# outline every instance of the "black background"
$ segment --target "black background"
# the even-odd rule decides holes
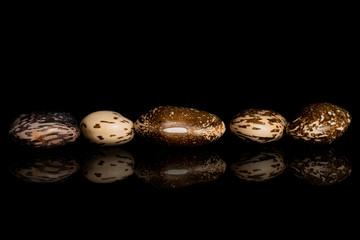
[[[350,18],[305,21],[305,17],[289,22],[285,19],[234,21],[230,18],[222,21],[206,21],[201,19],[187,22],[182,18],[169,22],[166,17],[152,21],[132,19],[118,24],[109,24],[110,20],[88,22],[84,20],[65,22],[63,18],[48,22],[42,18],[32,21],[21,20],[10,28],[7,37],[5,68],[6,74],[2,97],[5,123],[4,136],[13,119],[21,113],[40,110],[67,111],[74,115],[79,121],[90,112],[100,110],[113,110],[134,121],[138,116],[159,105],[175,105],[198,108],[216,114],[227,123],[240,110],[255,107],[272,109],[279,112],[289,121],[295,119],[301,107],[310,103],[324,101],[336,104],[348,110],[353,115],[353,122],[348,131],[334,146],[345,154],[353,164],[352,176],[342,183],[329,187],[312,186],[286,175],[262,184],[247,184],[229,176],[207,184],[174,190],[161,190],[152,188],[132,177],[119,183],[104,185],[91,184],[77,176],[69,181],[59,184],[43,185],[23,183],[7,172],[3,174],[7,198],[6,206],[16,210],[9,221],[31,223],[31,218],[18,216],[36,215],[51,221],[64,216],[70,225],[84,220],[92,226],[98,223],[111,222],[109,218],[121,219],[132,225],[144,226],[154,222],[155,216],[159,216],[158,228],[165,225],[172,231],[197,229],[198,224],[205,223],[207,229],[216,228],[217,224],[233,217],[236,221],[227,220],[227,230],[242,229],[262,223],[266,226],[275,216],[295,231],[301,228],[315,228],[321,223],[329,227],[345,222],[358,211],[358,192],[359,166],[357,162],[358,106],[357,86],[358,72],[357,60],[358,52],[357,39]],[[238,145],[227,132],[222,139],[210,147],[230,159],[231,153]],[[11,160],[11,152],[20,150],[6,138],[6,162]],[[273,145],[287,149],[289,138]],[[135,152],[139,151],[135,141],[127,146]]]

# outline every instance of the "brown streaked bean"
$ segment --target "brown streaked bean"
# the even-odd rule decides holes
[[[262,143],[266,143],[276,141],[282,138],[285,132],[286,127],[287,123],[286,119],[279,113],[275,111],[267,109],[247,109],[238,113],[230,122],[230,131],[244,141]]]

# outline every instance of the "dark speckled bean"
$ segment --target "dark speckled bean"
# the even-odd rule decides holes
[[[138,118],[134,125],[136,133],[143,137],[159,143],[176,146],[193,146],[204,145],[218,140],[225,133],[225,123],[217,116],[208,112],[199,110],[194,108],[190,108],[174,106],[161,106],[153,109]]]
[[[290,123],[287,128],[287,134],[295,139],[301,140],[306,142],[315,143],[330,144],[344,134],[348,128],[351,122],[352,117],[348,111],[336,105],[324,102],[322,103],[315,103],[305,106],[302,110],[299,117]]]

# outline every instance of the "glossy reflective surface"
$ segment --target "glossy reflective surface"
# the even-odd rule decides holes
[[[307,183],[320,186],[326,186],[335,184],[345,180],[351,175],[352,171],[352,164],[350,160],[341,152],[330,147],[323,149],[314,149],[310,151],[297,155],[289,161],[288,166],[289,169],[293,174],[295,176]]]
[[[226,170],[226,163],[217,153],[204,150],[196,150],[192,149],[186,150],[167,150],[166,149],[156,152],[148,152],[145,157],[138,162],[135,173],[138,178],[153,186],[161,188],[177,188],[189,186],[197,184],[203,184],[218,179]]]
[[[73,156],[70,156],[65,153],[59,155],[59,153],[55,154],[51,153],[47,153],[43,154],[39,153],[35,154],[30,153],[24,157],[24,155],[12,156],[14,157],[10,162],[8,167],[10,172],[13,176],[26,182],[43,183],[50,183],[66,181],[70,177],[77,172],[80,168],[80,164],[79,159]]]
[[[8,173],[7,180],[9,184],[17,186],[28,183],[47,184],[57,183],[76,185],[91,188],[92,184],[111,184],[115,186],[120,183],[125,184],[132,188],[147,189],[173,189],[184,188],[190,191],[203,189],[220,188],[224,190],[239,186],[250,186],[256,189],[265,186],[311,187],[315,186],[320,187],[338,185],[344,188],[353,188],[357,175],[353,176],[354,156],[352,150],[341,144],[337,145],[314,147],[315,146],[283,141],[279,143],[267,145],[243,143],[234,138],[230,138],[225,141],[202,147],[168,147],[152,144],[138,140],[124,146],[106,147],[96,146],[89,144],[84,140],[70,147],[51,150],[35,150],[18,146],[14,144],[10,145],[8,159],[4,163]]]
[[[89,152],[83,162],[81,170],[81,174],[88,180],[92,182],[99,183],[110,183],[124,179],[132,175],[134,171],[135,160],[132,154],[123,148],[115,147],[109,148],[99,148]]]
[[[284,153],[276,148],[263,147],[252,151],[246,151],[238,153],[239,157],[235,157],[235,161],[232,162],[230,169],[237,177],[244,180],[251,181],[259,182],[268,180],[276,177],[282,174],[286,167]]]

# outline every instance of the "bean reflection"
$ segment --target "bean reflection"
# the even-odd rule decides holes
[[[284,160],[284,157],[282,152],[274,148],[261,148],[242,152],[238,154],[236,159],[231,164],[230,169],[236,177],[245,180],[249,181],[260,182],[268,180],[276,177],[283,173],[283,172],[286,167]]]
[[[128,177],[134,173],[134,168],[135,160],[132,154],[128,151],[122,148],[114,147],[109,148],[100,148],[95,151],[91,152],[89,158],[84,161],[82,168],[82,173],[85,178],[92,182],[99,183],[111,183],[117,181],[122,180]]]
[[[344,154],[331,148],[321,148],[319,149],[312,149],[302,150],[302,153],[297,155],[288,163],[288,167],[291,172],[297,177],[305,182],[313,185],[326,186],[335,184],[344,180],[350,176],[352,170],[352,166],[350,161],[346,158]]]
[[[226,170],[226,164],[224,160],[222,160],[218,154],[212,152],[197,150],[177,150],[166,150],[151,154],[138,163],[135,172],[136,176],[145,182],[159,188],[180,188],[192,185],[209,182],[219,178]]]
[[[66,180],[80,169],[80,165],[77,157],[73,155],[62,152],[63,153],[55,152],[46,152],[44,153],[32,153],[17,155],[16,158],[11,161],[9,167],[12,174],[16,177],[22,180],[27,182],[44,183],[48,183],[61,182]]]

